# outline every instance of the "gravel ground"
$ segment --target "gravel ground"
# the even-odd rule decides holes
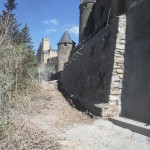
[[[89,125],[83,124],[79,124],[65,132],[65,133],[58,135],[59,136],[64,138],[65,140],[60,142],[63,146],[64,148],[62,149],[67,150],[115,150],[150,150],[150,138],[147,137],[133,132],[127,129],[124,129],[115,125],[108,121],[99,119],[93,123]]]
[[[63,96],[57,89],[57,85],[55,82],[51,84],[48,83],[38,86],[35,85],[28,89],[27,93],[23,96],[21,95],[18,99],[11,102],[10,106],[10,119],[12,124],[9,133],[6,129],[7,136],[3,139],[3,137],[0,141],[0,149],[5,150],[15,150],[19,147],[20,149],[29,150],[150,150],[150,138],[133,132],[127,129],[124,129],[117,126],[106,120],[103,120],[98,117],[92,118],[74,108],[72,108]]]

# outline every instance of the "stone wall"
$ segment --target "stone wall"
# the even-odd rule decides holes
[[[62,87],[64,90],[78,99],[81,100],[81,104],[84,101],[83,105],[89,109],[97,115],[102,115],[100,116],[106,117],[115,115],[118,111],[117,103],[119,105],[119,100],[121,93],[121,88],[123,76],[123,62],[125,45],[125,24],[126,16],[120,16],[115,19],[111,24],[102,30],[83,46],[76,50],[69,60],[65,65],[65,67],[60,79]],[[95,109],[99,107],[104,107],[101,109]]]
[[[118,24],[118,31],[117,35],[116,46],[114,58],[114,62],[113,66],[112,77],[110,88],[109,104],[113,106],[117,106],[117,114],[120,115],[122,107],[121,100],[122,97],[121,96],[123,83],[124,75],[124,56],[125,52],[126,38],[126,15],[123,15],[119,17]]]
[[[150,122],[150,110],[149,112],[150,104],[150,60],[149,62],[150,54],[150,28],[149,24],[150,20],[150,0],[135,0],[129,1],[118,0],[117,6],[117,10],[120,16],[110,21],[105,28],[99,28],[98,32],[91,34],[87,39],[86,44],[81,43],[79,48],[72,52],[68,62],[65,65],[64,70],[60,79],[62,89],[65,91],[81,103],[88,109],[95,114],[104,117],[108,117],[120,115],[129,118],[146,122]],[[126,11],[127,8],[127,15],[120,15]],[[96,16],[94,17],[98,19],[100,17]],[[96,11],[100,10],[96,7]],[[104,2],[107,4],[108,0]],[[103,2],[105,1],[96,1],[99,2]],[[101,7],[98,4],[97,7]]]
[[[58,51],[57,50],[53,50],[50,42],[49,39],[45,38],[43,38],[41,42],[38,50],[37,51],[37,58],[39,63],[44,63],[45,64],[50,61],[48,60],[50,59],[58,56]]]
[[[142,121],[149,122],[150,122],[150,25],[149,27],[150,19],[150,1],[148,0],[133,0],[128,10],[127,15],[127,40],[125,54],[125,67],[124,82],[124,86],[122,96],[122,114],[123,116]]]
[[[49,62],[46,63],[45,66],[45,71],[49,73],[50,74],[55,73],[57,70],[58,57],[54,57],[52,58],[49,59]]]
[[[93,37],[93,35],[97,34],[98,31],[103,29],[104,28],[118,16],[126,13],[127,5],[127,0],[97,0],[96,3],[92,2],[86,3],[82,3],[80,6],[80,28],[79,41],[79,45],[81,45],[85,44],[88,40],[89,38]]]
[[[74,45],[70,43],[62,43],[58,45],[58,71],[62,71],[64,67],[64,64],[67,62],[71,51],[74,47]]]
[[[94,18],[96,19],[94,19],[95,25],[95,30],[104,28],[105,26],[117,16],[124,14],[126,12],[127,2],[126,0],[97,0],[95,8]]]
[[[80,31],[79,38],[79,42],[81,42],[85,39],[93,32],[94,28],[94,12],[95,8],[94,10],[95,5],[94,4],[96,3],[82,3],[80,6]]]
[[[94,18],[95,22],[95,30],[104,28],[109,22],[109,21],[113,20],[113,19],[117,14],[117,4],[118,0],[97,0],[95,8]]]

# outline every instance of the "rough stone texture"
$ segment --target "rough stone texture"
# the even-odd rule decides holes
[[[84,44],[99,31],[99,30],[104,28],[118,16],[123,14],[126,12],[127,6],[127,0],[97,0],[95,4],[94,2],[96,1],[85,1],[83,4],[81,1],[80,8],[80,24],[79,45],[83,45]],[[129,5],[131,3],[130,1]]]
[[[92,2],[94,3],[82,3],[80,6],[80,31],[79,38],[79,42],[81,42],[85,39],[93,32],[94,28],[94,9],[95,5],[94,4],[96,3]]]
[[[138,120],[149,122],[150,122],[150,68],[150,35],[150,25],[149,27],[150,19],[150,1],[148,0],[137,0],[133,2],[133,3],[129,8],[127,14],[127,38],[125,57],[125,69],[124,86],[122,96],[122,115],[128,117]]]
[[[83,39],[84,42],[80,42],[79,48],[72,52],[69,60],[66,64],[61,78],[61,84],[65,91],[79,98],[79,99],[83,105],[93,112],[100,111],[101,116],[108,117],[120,115],[141,121],[150,122],[150,113],[149,109],[150,105],[150,86],[149,82],[150,76],[149,64],[150,50],[149,52],[150,44],[149,40],[150,38],[150,29],[149,25],[150,15],[150,0],[125,0],[127,1],[119,0],[110,1],[104,0],[97,0],[93,8],[91,6],[86,16],[84,9],[81,9],[80,28],[83,30],[86,25],[87,18],[89,17],[90,11],[94,11],[94,23],[95,29],[92,33],[93,27],[89,34],[87,31],[83,35],[80,31],[81,36],[86,35]],[[85,16],[86,21],[82,20]],[[111,7],[111,13],[108,11]],[[127,11],[127,14],[121,14]],[[91,27],[89,23],[87,27]],[[85,6],[81,5],[80,8]],[[110,19],[108,17],[110,13]],[[119,17],[115,16],[119,14]]]
[[[116,107],[116,115],[117,113],[120,114],[121,112],[121,99],[122,85],[123,81],[124,67],[124,61],[125,45],[126,26],[126,15],[123,15],[119,17],[118,24],[118,30],[116,44],[116,48],[114,58],[114,63],[112,75],[112,81],[110,86],[110,90],[109,103],[111,103],[110,107],[111,106],[115,107],[117,103],[118,107]],[[115,105],[112,105],[113,104]]]
[[[104,107],[100,106],[102,110],[101,116],[105,117],[112,116],[116,115],[117,111],[117,104],[118,98],[112,101],[111,96],[115,96],[117,97],[121,95],[122,80],[123,72],[123,68],[122,66],[124,61],[123,57],[124,51],[125,46],[122,46],[126,43],[122,41],[125,36],[125,22],[126,16],[121,16],[114,21],[106,28],[101,31],[95,36],[87,43],[79,49],[76,50],[76,51],[65,65],[63,73],[61,77],[61,83],[65,91],[69,92],[69,93],[77,96],[86,100],[89,105],[86,105],[87,108],[94,112],[95,112],[94,107],[90,106],[103,103],[107,103],[109,105],[104,105]],[[121,33],[118,29],[122,28]],[[119,69],[115,68],[119,67]],[[124,26],[121,25],[124,24]],[[121,46],[121,50],[120,47],[118,47]]]
[[[74,44],[68,43],[61,43],[63,44],[59,44],[58,47],[58,71],[62,71],[64,67],[64,65],[68,60],[70,53],[74,46],[72,45]]]
[[[115,16],[119,14],[118,13],[117,11],[118,11],[117,7],[118,3],[118,0],[97,0],[97,3],[96,4],[94,18],[95,16],[95,30],[104,28],[109,22],[110,21],[112,21]]]

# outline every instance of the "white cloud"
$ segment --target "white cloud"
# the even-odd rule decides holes
[[[48,34],[52,32],[57,32],[57,29],[47,29],[46,32],[46,34]]]
[[[45,24],[49,24],[49,21],[47,20],[43,20],[42,23]]]
[[[43,20],[42,22],[43,24],[47,24],[48,25],[49,24],[58,25],[58,20],[54,19],[50,20]]]
[[[50,19],[50,23],[56,25],[58,25],[58,21],[56,19],[52,19],[51,21]]]
[[[79,33],[79,26],[73,26],[69,28],[68,31],[74,34],[78,35]]]

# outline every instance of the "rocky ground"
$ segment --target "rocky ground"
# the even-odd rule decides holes
[[[119,127],[106,120],[103,120],[97,117],[90,117],[84,112],[79,111],[73,107],[70,106],[68,102],[63,96],[57,89],[57,84],[54,82],[50,83],[43,83],[45,84],[31,86],[26,92],[26,94],[22,95],[10,103],[11,107],[9,111],[9,116],[7,116],[9,120],[9,127],[4,124],[1,128],[7,129],[3,134],[0,139],[0,149],[7,150],[11,150],[15,149],[20,150],[59,150],[123,150],[150,150],[150,138],[130,131]]]

